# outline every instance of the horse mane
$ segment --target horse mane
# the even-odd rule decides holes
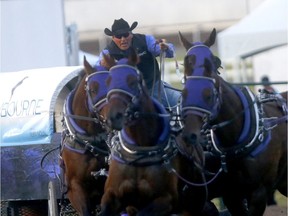
[[[97,71],[97,68],[93,68],[86,59],[86,57],[85,55],[83,59],[84,65],[84,67],[80,72],[78,76],[78,78],[75,86],[74,89],[77,89],[79,86],[84,76],[92,73],[95,71]]]
[[[75,86],[74,85],[73,90],[76,90],[79,86],[82,80],[86,73],[84,68],[82,69],[81,70],[78,75],[77,78],[77,80]]]

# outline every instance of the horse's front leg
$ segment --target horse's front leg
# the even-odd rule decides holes
[[[117,197],[116,196],[115,192],[112,188],[108,188],[110,189],[107,189],[102,197],[101,202],[101,210],[98,214],[98,216],[116,216],[119,211],[121,206],[119,201]]]
[[[162,196],[155,199],[147,206],[137,213],[137,216],[169,216],[172,214],[173,208],[173,198],[170,193],[165,195],[166,196]]]
[[[90,201],[86,194],[81,185],[76,183],[74,185],[73,182],[70,186],[67,196],[68,196],[68,198],[72,204],[73,208],[76,210],[79,215],[84,216],[90,216],[91,214],[91,210]]]
[[[249,215],[247,203],[247,200],[242,198],[243,197],[237,196],[237,193],[233,194],[235,195],[228,196],[224,196],[223,199],[225,205],[231,214],[231,215],[236,216],[247,216]]]
[[[254,190],[251,194],[250,198],[248,200],[249,216],[261,216],[264,214],[266,207],[267,201],[267,197],[268,197],[266,188],[262,185],[261,186],[256,189],[258,190]]]

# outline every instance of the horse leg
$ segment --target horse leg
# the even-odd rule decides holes
[[[287,197],[287,171],[286,169],[285,175],[283,175],[277,187],[277,189],[282,195]]]
[[[93,178],[91,175],[91,171],[96,169],[97,159],[86,155],[80,155],[77,153],[64,149],[62,155],[65,165],[65,178],[68,187],[67,196],[73,207],[78,213],[79,215],[84,216],[90,216],[92,211],[96,209],[96,200],[91,201],[93,196],[95,200],[96,198],[94,193],[95,183]]]
[[[243,197],[237,197],[235,192],[234,196],[233,194],[232,194],[228,196],[223,196],[223,201],[225,205],[229,211],[231,215],[236,216],[247,216],[249,215],[247,203],[247,200],[242,198]]]
[[[87,197],[84,189],[83,188],[77,181],[73,180],[69,182],[71,183],[70,184],[67,195],[72,205],[77,212],[80,216],[91,216],[91,213],[90,208],[91,210],[90,201],[88,197]]]
[[[98,216],[116,216],[118,211],[119,211],[121,206],[120,202],[117,198],[113,189],[112,188],[108,188],[105,192],[103,196],[102,195],[101,204],[101,210]]]
[[[212,201],[207,201],[205,204],[201,214],[201,216],[219,216],[219,212],[217,208]]]
[[[254,216],[262,216],[264,213],[266,208],[267,202],[267,198],[268,192],[266,188],[262,185],[253,191],[250,197],[250,199],[248,199],[248,201],[249,215]],[[272,192],[271,190],[270,192]]]
[[[153,202],[151,203],[146,207],[137,213],[137,216],[166,216],[171,215],[171,213],[173,209],[172,201],[173,199],[171,195],[169,194],[164,195],[166,196],[159,197],[153,200]]]
[[[281,171],[280,172],[280,178],[278,182],[277,183],[276,187],[279,192],[283,195],[287,197],[287,159],[285,155],[285,162],[283,163],[284,165]]]

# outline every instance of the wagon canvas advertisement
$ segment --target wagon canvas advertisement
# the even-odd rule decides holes
[[[54,131],[53,116],[55,101],[60,90],[61,82],[65,82],[65,78],[72,76],[76,76],[71,73],[71,68],[57,68],[52,69],[46,68],[44,69],[38,69],[7,73],[0,73],[0,84],[1,96],[0,100],[1,108],[1,146],[12,146],[32,144],[49,144]]]

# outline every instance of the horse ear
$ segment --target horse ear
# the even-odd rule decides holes
[[[133,65],[134,66],[135,66],[139,63],[140,59],[135,49],[133,48],[132,48],[129,56],[128,59],[129,64]]]
[[[195,55],[186,55],[184,59],[184,72],[185,76],[191,76],[193,71],[193,66],[195,65],[196,61]]]
[[[90,74],[93,73],[93,68],[86,59],[86,57],[84,54],[84,61],[83,59],[85,71],[88,76]]]
[[[216,30],[217,29],[213,28],[212,33],[211,31],[209,38],[203,43],[207,46],[210,47],[215,43],[216,35]]]
[[[192,47],[192,43],[191,43],[182,35],[180,31],[179,32],[179,38],[181,43],[184,47],[186,50],[187,51]]]
[[[109,69],[113,66],[117,64],[116,63],[115,59],[108,54],[104,54],[103,52],[103,62],[102,60],[101,65],[107,68],[108,69]]]

